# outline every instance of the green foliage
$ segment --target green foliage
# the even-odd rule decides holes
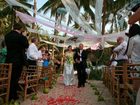
[[[96,95],[99,95],[100,94],[99,90],[97,90],[93,93]]]
[[[101,80],[102,74],[102,70],[95,70],[97,69],[93,70],[93,68],[91,68],[91,71],[89,77],[90,80]]]
[[[100,95],[98,97],[98,101],[105,101],[104,97]]]
[[[38,99],[37,94],[33,94],[31,98],[31,100],[37,100]]]
[[[6,103],[0,104],[1,105],[20,105],[20,102],[16,100],[12,100],[8,103]]]

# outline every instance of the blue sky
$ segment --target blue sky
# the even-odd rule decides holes
[[[37,9],[38,9],[45,4],[45,2],[49,1],[47,0],[43,0],[39,1],[41,0],[36,0],[37,2]],[[53,29],[48,27],[41,24],[38,25],[42,27],[40,28],[44,28],[43,29],[48,31],[49,34],[53,34]],[[42,13],[40,13],[47,17],[50,18],[50,14],[50,12],[46,13],[45,15]],[[45,21],[46,21],[46,19],[41,17],[42,16],[37,15],[37,18],[39,18]],[[33,4],[33,0],[32,2],[28,2],[32,4]],[[53,18],[51,18],[51,19],[55,19]]]
[[[42,27],[40,28],[43,28],[43,30],[47,30],[49,34],[53,34],[54,33],[54,29],[43,25],[42,24],[38,24]],[[42,6],[43,6],[45,2],[49,1],[47,0],[41,0],[41,3],[40,0],[37,0],[37,9],[38,9]],[[50,12],[45,13],[47,14],[40,13],[49,18],[50,18],[50,19],[55,21],[55,18],[54,17],[50,17]],[[45,21],[47,21],[47,19],[40,17],[42,16],[37,15],[37,18],[39,18]],[[61,21],[61,24],[65,25],[66,27],[66,25],[67,17],[65,21]],[[59,35],[64,35],[64,32],[59,32]],[[32,2],[29,3],[33,4],[33,0]],[[64,16],[66,17],[69,15]],[[70,24],[73,25],[73,24],[74,23]],[[67,35],[69,35],[68,33]],[[71,36],[71,35],[70,34],[70,36]]]

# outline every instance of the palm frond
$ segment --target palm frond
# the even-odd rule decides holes
[[[12,8],[11,8],[8,6],[6,7],[2,10],[0,10],[0,18],[4,18],[9,14],[11,14]]]

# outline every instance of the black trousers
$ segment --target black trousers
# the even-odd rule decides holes
[[[18,86],[19,88],[18,82],[21,75],[21,74],[23,67],[21,64],[13,64],[12,67],[11,78],[10,85],[10,89],[9,100],[13,100],[12,99],[16,100],[18,98],[17,94]]]
[[[85,86],[86,79],[87,75],[85,70],[85,66],[82,62],[76,65],[78,77],[78,85],[79,87],[84,86]]]

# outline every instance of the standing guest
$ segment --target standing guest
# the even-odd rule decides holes
[[[48,67],[49,63],[49,57],[50,55],[48,51],[46,50],[44,55],[43,53],[43,67]]]
[[[29,45],[28,42],[27,38],[23,35],[21,33],[23,28],[22,27],[20,24],[16,23],[15,25],[14,23],[13,30],[11,32],[6,35],[5,36],[5,41],[7,49],[6,63],[12,63],[12,71],[11,76],[10,87],[10,91],[9,100],[14,99],[15,101],[18,97],[17,94],[18,84],[19,78],[20,78],[23,67],[24,62],[25,52],[23,54],[23,50],[24,52],[26,48],[27,49]]]
[[[128,55],[129,59],[131,59],[131,63],[136,64],[140,64],[140,26],[138,24],[134,24],[130,27],[129,32],[128,34],[127,32],[127,36],[129,37],[128,47],[127,48],[126,54]],[[140,71],[140,67],[136,67],[136,69]]]
[[[41,46],[37,49],[39,50],[39,55],[41,59],[43,57],[43,53],[44,55],[46,50],[45,46]]]
[[[7,52],[7,51],[4,40],[3,40],[1,44],[2,45],[2,49],[0,49],[0,63],[5,63]]]
[[[33,37],[31,40],[31,44],[30,44],[28,49],[27,50],[27,54],[28,64],[31,65],[37,65],[37,61],[40,60],[41,60],[40,54],[38,49],[37,46],[38,42],[39,42],[37,38]]]
[[[64,58],[65,56],[64,70],[64,82],[65,86],[73,85],[74,83],[74,70],[73,65],[74,61],[73,57],[74,59],[74,54],[72,50],[72,46],[70,45],[69,44],[68,49],[65,53]]]
[[[79,44],[79,49],[76,50],[74,57],[75,65],[77,70],[78,76],[78,88],[81,87],[85,87],[85,83],[86,81],[87,75],[85,70],[87,66],[86,62],[87,58],[87,52],[84,50],[83,49],[84,45],[82,44],[83,43]]]
[[[116,61],[119,63],[116,65],[120,66],[118,65],[124,65],[122,64],[128,60],[128,58],[126,54],[125,54],[127,46],[127,42],[125,41],[123,37],[119,37],[118,36],[117,41],[118,46],[113,49],[114,50],[112,51],[117,53],[117,56]]]

